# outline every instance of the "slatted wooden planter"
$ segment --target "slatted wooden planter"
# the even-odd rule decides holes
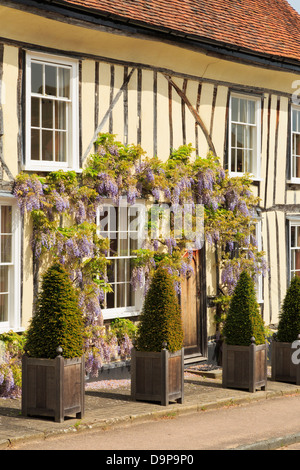
[[[300,364],[293,363],[292,356],[295,352],[295,349],[292,347],[293,343],[282,342],[278,342],[275,340],[272,341],[271,364],[272,368],[271,379],[275,381],[293,383],[300,386]]]
[[[66,416],[76,415],[78,419],[82,418],[84,413],[84,400],[85,386],[84,357],[71,359],[66,359],[61,356],[52,359],[32,358],[24,355],[22,359],[22,416],[36,416],[53,417],[56,422],[63,422]]]
[[[249,346],[234,346],[223,343],[222,386],[225,388],[232,388],[248,390],[253,393],[258,389],[266,390],[267,384],[267,344],[260,345],[256,345],[252,338],[252,344]]]
[[[184,394],[184,349],[171,354],[168,350],[164,349],[160,352],[140,352],[133,348],[131,355],[131,396],[133,400],[137,400],[153,402],[159,402],[165,407],[169,402],[176,401],[183,404]]]

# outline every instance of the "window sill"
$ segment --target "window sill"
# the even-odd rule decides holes
[[[73,171],[77,173],[79,173],[83,171],[77,167],[66,166],[58,165],[48,166],[50,165],[28,165],[28,164],[23,166],[22,170],[24,171],[33,172],[51,172],[62,171],[66,172]]]
[[[124,309],[120,308],[121,309],[103,309],[102,312],[103,316],[103,320],[110,320],[118,318],[122,318],[135,317],[139,315],[140,315],[140,311],[135,309],[129,310]]]
[[[296,178],[288,180],[287,179],[287,184],[294,185],[300,185],[300,178]]]
[[[257,176],[251,175],[249,175],[249,178],[254,182],[259,182],[263,181],[263,178]],[[229,171],[229,176],[232,177],[243,177],[246,175],[243,173],[230,173]]]

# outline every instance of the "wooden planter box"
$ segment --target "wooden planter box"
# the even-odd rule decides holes
[[[137,400],[159,402],[164,406],[168,405],[172,401],[176,401],[183,404],[184,394],[184,349],[171,354],[166,348],[160,352],[141,352],[137,351],[133,348],[131,352],[131,395],[133,400]]]
[[[53,359],[32,358],[24,355],[22,359],[22,416],[41,416],[54,417],[56,422],[63,422],[65,417],[71,415],[75,414],[78,419],[83,418],[84,410],[85,376],[84,357],[71,359],[64,359],[61,355]]]
[[[292,354],[296,351],[292,347],[293,343],[279,342],[272,340],[272,347],[271,360],[272,370],[271,377],[273,381],[279,381],[291,383],[295,383],[296,385],[300,385],[300,364],[294,364],[292,360]]]
[[[259,388],[265,390],[267,386],[267,344],[259,345],[255,345],[254,342],[249,346],[234,346],[223,343],[223,357],[222,386],[225,388],[235,388],[248,390],[253,393]]]

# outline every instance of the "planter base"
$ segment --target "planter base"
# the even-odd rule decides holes
[[[267,344],[259,345],[252,344],[249,346],[234,346],[223,343],[223,365],[222,386],[225,388],[232,388],[248,390],[253,394],[257,389],[266,390],[267,384]]]
[[[53,417],[56,422],[63,422],[66,416],[74,415],[79,419],[83,418],[84,410],[85,376],[84,369],[84,358],[64,359],[61,355],[54,359],[31,358],[25,355],[22,359],[22,416],[34,416]]]
[[[176,401],[183,404],[184,394],[184,351],[183,349],[174,353],[169,353],[166,349],[159,352],[139,352],[132,348],[131,361],[131,395],[133,400],[149,401],[154,402],[159,402],[165,407],[169,402]]]
[[[300,364],[293,363],[292,356],[295,351],[292,347],[292,343],[272,341],[272,373],[271,377],[273,381],[293,383],[300,386]]]

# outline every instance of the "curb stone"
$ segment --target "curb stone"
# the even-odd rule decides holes
[[[234,448],[228,450],[276,450],[282,447],[286,446],[300,442],[300,433],[295,433],[297,434],[293,434],[281,437],[271,439],[257,442],[249,445],[245,445]]]

